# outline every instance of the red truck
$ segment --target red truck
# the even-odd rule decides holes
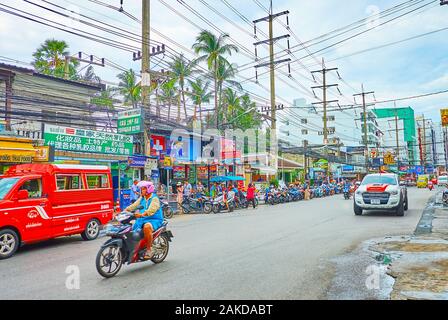
[[[96,239],[100,232],[100,227],[110,221],[113,217],[113,191],[111,173],[109,168],[104,166],[42,164],[26,164],[11,167],[4,175],[0,176],[0,260],[10,258],[22,245],[58,237],[80,234],[85,241]]]

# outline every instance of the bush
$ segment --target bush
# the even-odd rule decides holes
[[[271,184],[269,185],[274,185],[276,189],[277,188],[279,187],[279,180],[274,178],[275,179],[271,179],[269,183]]]

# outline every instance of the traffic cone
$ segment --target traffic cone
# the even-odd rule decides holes
[[[121,211],[120,202],[120,201],[121,200],[117,199],[115,208],[115,212],[118,213]]]

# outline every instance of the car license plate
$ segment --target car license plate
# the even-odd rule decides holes
[[[381,204],[381,200],[379,199],[372,199],[371,202],[372,205],[380,205]]]

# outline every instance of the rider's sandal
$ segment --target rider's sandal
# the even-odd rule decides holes
[[[154,251],[151,249],[150,253],[146,252],[146,253],[144,257],[145,260],[149,260],[153,258],[154,256]]]

